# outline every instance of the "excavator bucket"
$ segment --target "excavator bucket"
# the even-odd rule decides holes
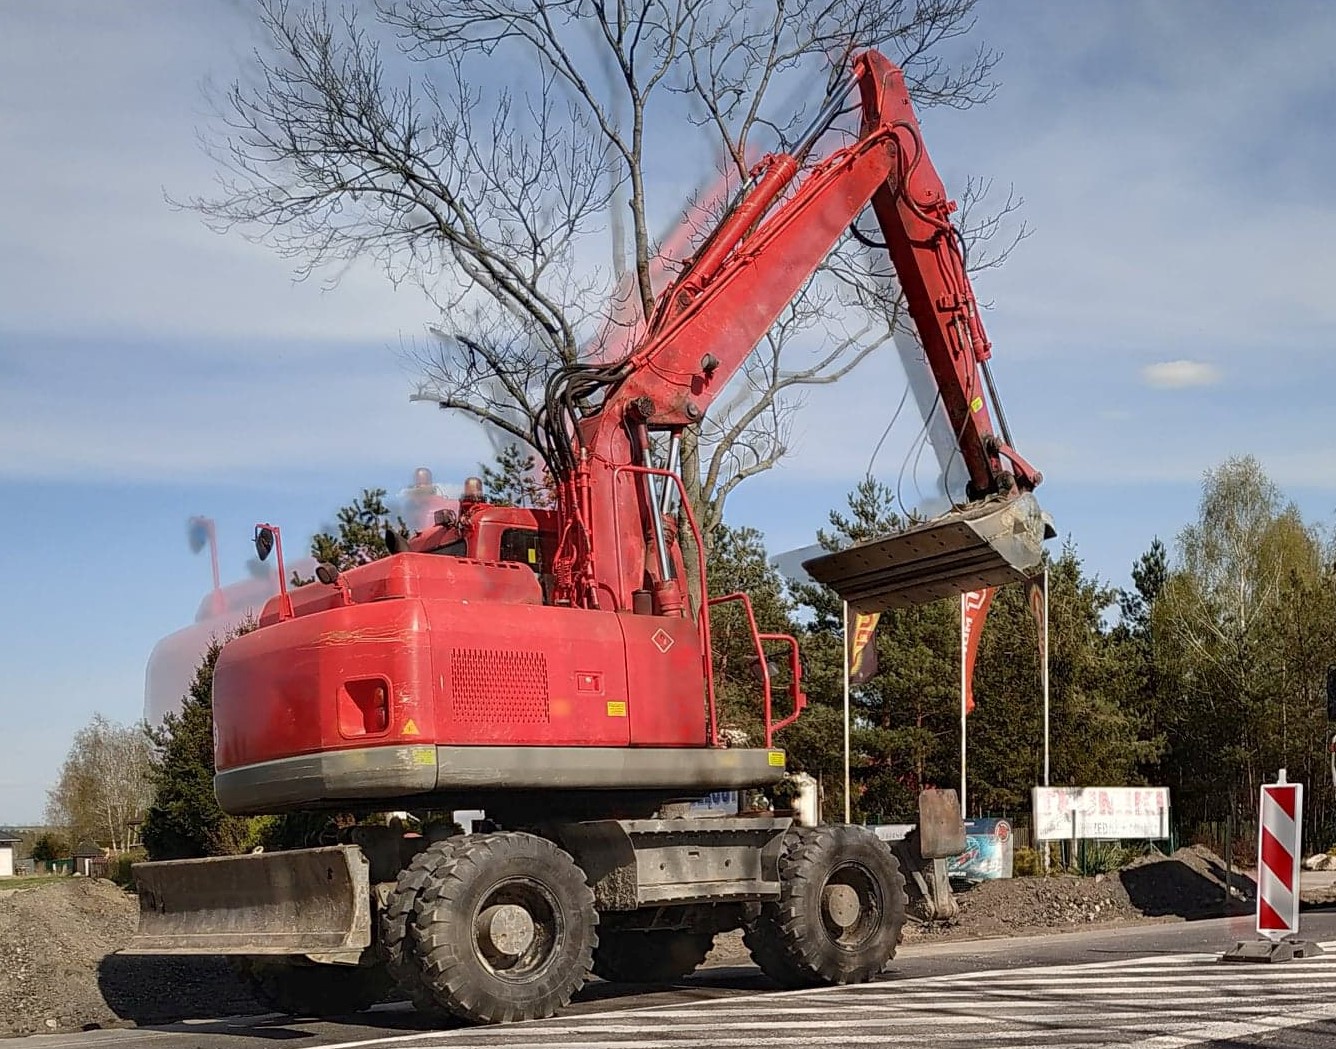
[[[860,613],[877,612],[917,605],[977,589],[1028,579],[1042,567],[1042,543],[1056,534],[1048,514],[1042,511],[1033,495],[1027,492],[1015,498],[986,500],[899,533],[859,544],[805,561],[802,566],[812,578],[830,587]]]
[[[369,865],[361,850],[347,845],[312,849],[136,864],[133,869],[140,902],[139,930],[122,954],[314,954],[356,957],[371,941]]]

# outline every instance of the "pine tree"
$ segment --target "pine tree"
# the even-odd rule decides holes
[[[1135,692],[1135,679],[1124,641],[1104,620],[1118,593],[1086,572],[1074,547],[1069,543],[1058,557],[1049,561],[1050,673],[1050,782],[1056,786],[1116,785],[1142,782],[1137,765],[1155,760],[1159,741],[1144,739],[1127,699]],[[1028,807],[1030,788],[1043,782],[1042,688],[1037,628],[1021,585],[999,587],[983,630],[974,682],[975,708],[968,721],[970,810],[1002,816]]]
[[[384,488],[365,489],[357,500],[338,509],[336,530],[318,533],[312,538],[311,555],[317,562],[328,563],[342,571],[387,556],[389,552],[385,537],[387,527],[392,527],[406,539],[410,535],[406,523],[394,515],[385,501],[387,493]],[[311,580],[298,580],[294,575],[294,582],[300,585]]]
[[[499,453],[494,466],[480,464],[486,501],[494,505],[547,509],[555,504],[550,478],[545,469],[539,470],[535,453],[524,451],[518,444],[511,444]]]
[[[31,858],[36,861],[49,864],[62,859],[69,858],[71,850],[67,840],[56,834],[49,832],[45,832],[38,836],[35,840],[30,851]]]
[[[958,625],[953,601],[942,602],[883,613],[876,634],[879,674],[851,690],[851,782],[854,818],[893,821],[915,818],[918,793],[923,787],[953,783],[954,755],[958,753],[958,716],[956,709]],[[807,682],[812,705],[793,731],[812,749],[805,760],[821,762],[828,811],[842,811],[843,727],[843,603],[834,592],[822,586],[802,585],[793,588],[798,601],[811,615],[802,639],[810,667]],[[818,543],[829,550],[900,530],[908,518],[897,509],[894,492],[886,485],[867,477],[848,495],[847,512],[831,511],[829,529],[818,532]]]
[[[266,821],[229,816],[219,808],[212,785],[215,767],[212,704],[212,685],[215,666],[224,643],[255,628],[253,623],[246,623],[222,640],[213,639],[197,668],[179,712],[166,714],[162,725],[149,731],[158,751],[153,770],[154,799],[147,812],[142,831],[143,842],[151,860],[174,859],[233,854],[246,851],[259,842]]]

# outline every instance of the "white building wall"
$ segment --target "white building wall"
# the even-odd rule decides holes
[[[12,845],[8,844],[0,844],[0,877],[12,877],[14,873],[14,849]]]

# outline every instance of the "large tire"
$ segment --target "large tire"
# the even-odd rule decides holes
[[[440,869],[453,859],[454,851],[464,839],[462,835],[436,841],[415,855],[409,865],[402,871],[379,916],[380,942],[390,976],[419,1012],[430,1014],[444,1014],[425,982],[415,956],[412,933],[414,911],[421,893],[433,883]]]
[[[548,840],[526,833],[497,833],[464,837],[435,870],[430,885],[418,895],[414,911],[414,953],[423,981],[438,1005],[458,1018],[475,1023],[499,1023],[546,1018],[565,1006],[588,977],[597,940],[597,919],[593,894],[575,860]]]
[[[746,929],[743,938],[757,964],[772,980],[787,988],[866,982],[876,976],[894,955],[907,910],[903,876],[890,849],[868,830],[853,826],[826,826],[815,828],[793,828],[786,836],[780,867],[780,899],[763,905],[759,915]]]
[[[605,981],[654,984],[672,983],[691,974],[703,963],[713,944],[714,934],[683,930],[620,930],[600,932],[598,945],[593,954],[593,972]]]
[[[254,997],[277,1012],[306,1017],[328,1017],[345,1016],[362,1011],[383,1000],[393,988],[393,981],[384,965],[376,963],[356,966],[311,963],[282,957],[254,956],[234,956],[228,960]]]

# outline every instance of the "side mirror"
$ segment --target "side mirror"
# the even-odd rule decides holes
[[[208,544],[209,536],[214,522],[206,518],[197,516],[189,519],[188,526],[188,543],[192,553],[198,553]]]
[[[1329,722],[1336,722],[1336,665],[1327,669],[1326,684],[1327,717]]]
[[[327,585],[334,585],[339,579],[340,575],[339,571],[334,565],[326,563],[320,563],[316,569],[316,577],[323,583]]]
[[[275,538],[273,530],[267,526],[256,526],[254,538],[254,543],[258,558],[262,563],[266,560],[273,549],[275,544]]]

